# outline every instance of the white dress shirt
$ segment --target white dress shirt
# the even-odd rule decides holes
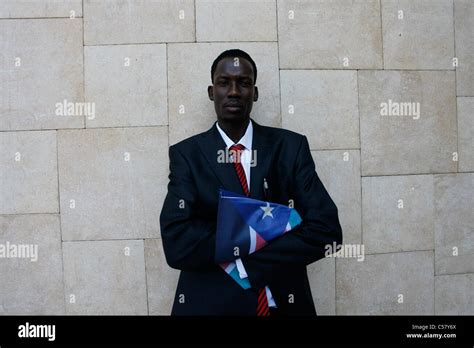
[[[252,151],[253,127],[252,123],[250,120],[245,133],[242,137],[236,144],[242,144],[245,148],[242,152],[240,159],[246,176],[248,186],[250,191],[250,167]],[[216,120],[216,125],[218,130],[222,137],[226,145],[227,151],[234,143],[220,127]],[[235,260],[239,275],[241,279],[247,278],[248,276],[242,262],[240,258]],[[269,307],[276,307],[276,303],[274,302],[273,297],[270,290],[267,285],[265,288],[268,301]]]

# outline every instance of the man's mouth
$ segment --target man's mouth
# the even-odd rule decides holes
[[[224,103],[224,108],[225,108],[230,111],[238,111],[242,109],[243,107],[243,105],[238,103],[226,103],[225,105]]]

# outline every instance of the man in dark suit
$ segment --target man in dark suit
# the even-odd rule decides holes
[[[318,177],[306,137],[287,130],[259,125],[250,116],[253,102],[258,100],[258,90],[256,86],[257,68],[251,57],[241,50],[227,50],[215,59],[211,69],[211,78],[213,85],[208,87],[209,98],[214,102],[217,121],[209,130],[184,140],[169,148],[170,168],[168,191],[160,217],[162,241],[167,262],[172,268],[181,270],[171,315],[262,315],[279,316],[316,314],[305,266],[325,257],[326,245],[340,245],[342,241],[342,232],[339,221],[337,208]],[[249,280],[252,288],[244,290],[215,262],[216,226],[219,188],[247,195],[252,198],[293,206],[302,218],[303,222],[290,232],[278,237],[256,252],[237,260],[240,276]],[[227,161],[219,160],[220,154],[232,147],[232,159]]]

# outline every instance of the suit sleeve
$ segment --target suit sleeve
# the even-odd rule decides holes
[[[198,208],[196,204],[197,191],[195,183],[185,157],[172,145],[169,149],[170,167],[168,190],[160,216],[160,224],[162,240],[165,255],[168,265],[173,268],[183,270],[205,270],[215,266],[214,261],[215,235],[216,223],[207,221],[197,216],[196,212]]]
[[[272,283],[279,271],[290,271],[295,267],[305,266],[325,257],[325,245],[342,244],[342,231],[339,220],[337,208],[319,178],[315,170],[315,165],[311,155],[307,138],[303,135],[297,154],[294,166],[293,176],[295,181],[293,196],[295,207],[302,219],[302,223],[291,231],[277,238],[258,251],[242,259],[253,287],[261,287]]]

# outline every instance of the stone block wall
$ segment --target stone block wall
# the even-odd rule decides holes
[[[0,0],[0,257],[0,314],[169,314],[179,272],[167,266],[162,249],[158,220],[168,181],[168,146],[210,127],[217,116],[207,96],[212,60],[225,49],[239,48],[248,52],[257,63],[260,98],[250,115],[261,124],[289,129],[307,135],[318,174],[338,206],[346,245],[364,251],[357,257],[328,257],[307,267],[318,313],[322,315],[374,314],[474,314],[474,1],[468,0],[4,0]],[[7,253],[14,245],[37,246],[37,258],[20,258]]]

